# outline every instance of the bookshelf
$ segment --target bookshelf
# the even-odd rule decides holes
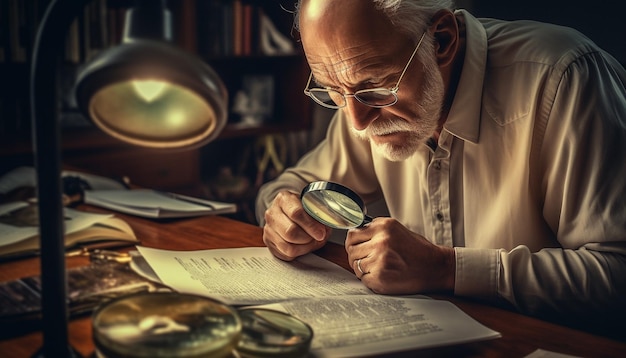
[[[129,146],[99,132],[77,111],[70,95],[75,74],[82,64],[101,50],[118,43],[121,37],[122,16],[133,0],[92,0],[68,33],[60,73],[61,95],[60,99],[63,157],[64,164],[110,177],[128,176],[135,184],[166,190],[176,190],[202,183],[216,173],[213,167],[228,164],[241,167],[239,159],[260,136],[307,130],[311,124],[311,104],[301,91],[308,74],[308,68],[300,47],[290,34],[293,18],[279,3],[256,0],[168,0],[168,6],[173,15],[174,44],[208,62],[221,76],[228,90],[230,111],[228,125],[217,140],[198,150],[174,153],[166,153]],[[36,29],[48,0],[0,0],[0,175],[18,165],[32,165],[28,83],[31,51]]]

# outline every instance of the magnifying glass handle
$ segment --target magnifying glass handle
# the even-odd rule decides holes
[[[362,223],[356,228],[361,228],[365,226],[370,223],[373,219],[374,218],[368,215],[364,215],[364,218]]]

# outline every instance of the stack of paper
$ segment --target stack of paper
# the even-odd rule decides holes
[[[85,191],[84,201],[88,204],[133,215],[149,218],[176,218],[223,214],[236,212],[236,204],[207,200],[171,193],[167,193],[146,189],[124,190],[89,190]]]

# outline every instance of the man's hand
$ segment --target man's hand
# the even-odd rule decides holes
[[[265,244],[276,257],[286,261],[290,261],[300,256],[318,249],[324,245],[331,232],[331,229],[320,223],[307,214],[302,206],[299,195],[285,191],[278,194],[264,215],[266,223],[263,229],[263,240]]]
[[[430,292],[452,292],[454,288],[455,264],[454,248],[434,245],[420,235],[410,231],[396,220],[389,218],[377,218],[372,222],[363,228],[349,230],[345,244],[349,261],[355,273],[368,288],[377,293],[384,294],[410,294]]]

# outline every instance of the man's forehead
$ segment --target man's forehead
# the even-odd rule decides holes
[[[385,14],[376,9],[372,0],[305,0],[301,8],[300,23],[301,40],[310,67],[316,82],[325,85],[339,85],[354,86],[374,78],[389,75],[390,67],[407,42],[407,37],[398,33]]]
[[[339,72],[350,66],[365,60],[369,57],[380,55],[384,57],[388,44],[397,40],[393,26],[384,14],[374,8],[372,0],[307,0],[304,4],[300,18],[301,41],[310,64],[314,66],[318,63],[333,64],[334,70]]]
[[[304,2],[300,11],[299,22],[300,30],[302,37],[314,35],[318,37],[327,38],[339,36],[344,36],[347,34],[361,34],[368,37],[375,37],[393,29],[392,25],[388,18],[379,10],[375,8],[373,1],[369,0],[309,0]]]
[[[395,58],[395,50],[396,46],[389,47],[387,42],[368,42],[352,46],[310,46],[306,52],[307,61],[314,72],[328,71],[338,73],[349,71],[358,71],[366,68],[385,67]]]

